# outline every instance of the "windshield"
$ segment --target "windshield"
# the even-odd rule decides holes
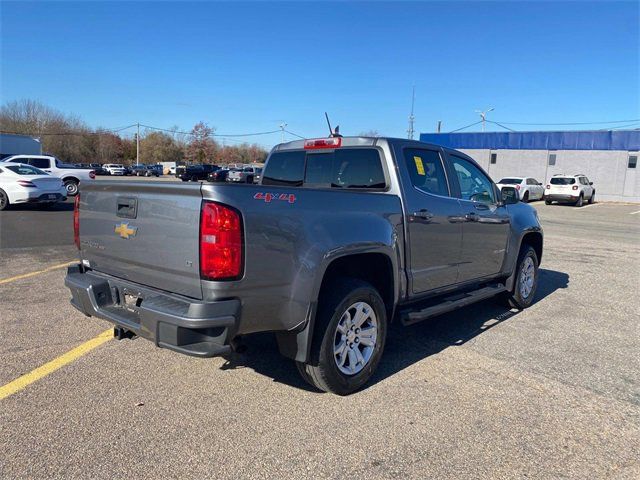
[[[12,166],[6,166],[7,169],[19,175],[48,175],[47,173],[37,168],[27,165],[14,165],[16,166],[10,165]]]
[[[553,185],[571,185],[575,183],[575,179],[573,178],[559,177],[555,177],[551,179],[550,183]]]
[[[522,181],[522,179],[520,178],[505,178],[496,183],[503,184],[520,184]]]

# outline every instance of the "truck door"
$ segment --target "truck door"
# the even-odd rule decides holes
[[[407,167],[400,170],[404,193],[404,204],[407,226],[407,261],[410,292],[415,295],[456,283],[458,273],[458,265],[462,244],[462,216],[459,201],[451,195],[441,149],[405,146],[404,148],[397,146],[395,157]]]
[[[498,205],[497,190],[494,184],[476,163],[459,155],[448,153],[450,173],[457,181],[455,188],[460,198],[460,203],[464,220],[463,227],[463,235],[458,282],[463,282],[497,274],[501,271],[506,251],[510,227],[510,220],[506,207]]]

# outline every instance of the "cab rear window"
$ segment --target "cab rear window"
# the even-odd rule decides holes
[[[551,185],[570,185],[575,184],[575,180],[576,179],[572,178],[555,177],[550,180]]]
[[[370,148],[352,148],[350,149],[338,149],[326,152],[310,152],[302,151],[276,152],[270,158],[264,172],[262,185],[305,186],[312,188],[383,189],[387,186],[381,160],[378,150]]]

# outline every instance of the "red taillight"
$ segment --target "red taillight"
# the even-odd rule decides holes
[[[548,183],[546,186],[546,189],[550,189],[550,185]]]
[[[90,179],[95,179],[95,175],[96,176],[94,171],[90,171],[89,174]]]
[[[80,194],[77,194],[74,199],[73,227],[74,229],[74,242],[77,248],[80,249],[79,228],[79,220],[80,198]]]
[[[572,190],[578,190],[578,186],[576,185],[575,184],[572,188]]]
[[[241,278],[242,273],[243,256],[242,223],[239,212],[229,207],[205,200],[202,205],[200,228],[200,270],[202,279],[215,280],[229,280]]]
[[[522,185],[516,184],[515,188],[518,190],[520,190],[521,186]]]
[[[339,148],[341,145],[341,137],[330,137],[332,138],[314,139],[305,140],[304,147],[306,149],[312,149],[335,148]]]
[[[22,186],[24,187],[33,188],[37,188],[35,184],[30,181],[22,180],[17,180],[17,183]]]

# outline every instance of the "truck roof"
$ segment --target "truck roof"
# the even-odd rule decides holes
[[[412,143],[419,144],[423,146],[429,146],[437,148],[446,148],[439,145],[408,139],[392,137],[378,137],[356,136],[345,136],[341,138],[341,147],[373,146],[377,145],[381,140],[390,143]],[[281,143],[275,146],[272,151],[279,151],[304,149],[305,140],[312,140],[310,139],[302,139],[283,143]]]

